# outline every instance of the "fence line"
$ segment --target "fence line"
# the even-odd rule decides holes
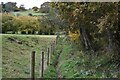
[[[56,41],[55,41],[50,44],[50,48],[47,48],[47,66],[49,66],[50,60],[52,56],[54,53],[55,49],[55,45],[57,45],[58,41],[57,39]],[[31,76],[32,80],[35,80],[35,51],[32,51],[31,58]],[[42,60],[41,69],[41,78],[45,77],[44,76],[44,61],[45,55],[43,51],[42,52],[42,57],[40,61],[41,62]],[[57,36],[56,38],[58,39]]]

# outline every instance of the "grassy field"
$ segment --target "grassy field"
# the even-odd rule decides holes
[[[33,16],[37,16],[48,15],[45,13],[37,13],[31,10],[26,10],[28,11],[17,12],[13,12],[14,15],[20,14],[18,15],[22,16],[29,16],[27,15],[31,13]]]
[[[50,45],[50,42],[54,41],[56,36],[48,36],[42,35],[44,36],[36,35],[20,35],[5,34],[1,35],[0,34],[0,38],[2,36],[2,43],[1,42],[0,44],[2,44],[2,69],[3,69],[2,72],[3,72],[2,74],[3,78],[30,78],[30,55],[33,50],[36,51],[36,68],[35,73],[36,71],[36,77],[39,77],[40,65],[39,67],[40,63],[40,57],[41,51],[45,51],[45,52],[47,51],[47,47],[51,46]]]

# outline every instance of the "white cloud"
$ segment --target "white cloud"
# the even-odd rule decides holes
[[[18,8],[21,4],[24,4],[25,8],[28,8],[26,9],[31,8],[35,6],[40,7],[41,4],[48,1],[50,2],[50,0],[4,0],[0,1],[1,2],[5,2],[3,3],[10,2],[17,2],[17,4]]]

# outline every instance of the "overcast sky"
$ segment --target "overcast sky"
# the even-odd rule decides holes
[[[5,2],[3,3],[10,2],[17,2],[17,4],[18,8],[21,4],[24,4],[25,8],[29,9],[30,8],[34,7],[35,6],[40,7],[41,4],[48,1],[50,2],[50,0],[0,0],[0,2]]]

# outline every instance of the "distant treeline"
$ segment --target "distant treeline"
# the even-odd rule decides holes
[[[9,2],[5,3],[1,2],[0,7],[1,5],[2,9],[0,9],[0,12],[12,12],[25,11],[27,10],[22,3],[19,7],[15,5],[17,5],[17,3],[15,2]],[[35,6],[31,9],[36,12],[47,13],[51,12],[50,11],[50,9],[49,2],[46,2],[42,4],[40,8],[39,8],[36,6]]]
[[[18,34],[40,34],[40,35],[44,34],[45,35],[49,35],[49,34],[53,35],[55,31],[54,28],[53,28],[49,26],[44,25],[47,23],[44,23],[44,24],[39,21],[41,20],[36,17],[26,16],[14,16],[10,14],[2,14],[2,33],[16,34],[20,33]]]

